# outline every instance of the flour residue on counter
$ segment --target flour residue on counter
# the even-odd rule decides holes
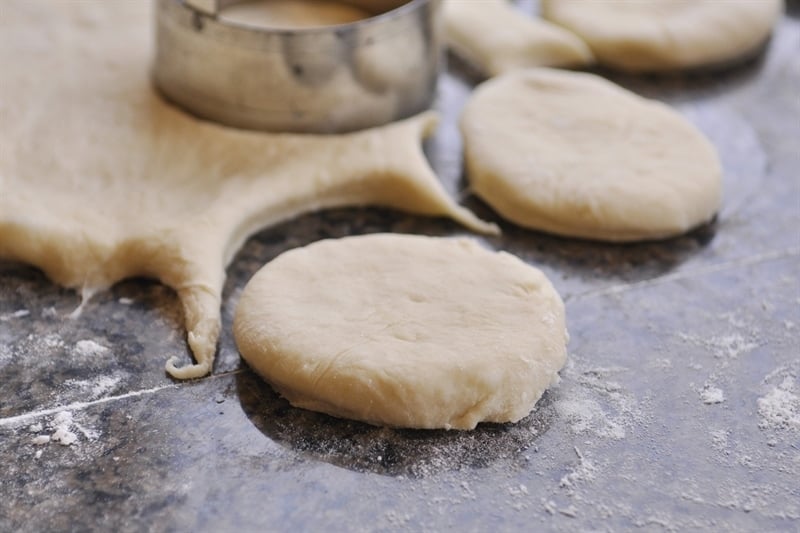
[[[79,443],[79,434],[88,440],[95,440],[99,437],[99,433],[94,430],[85,428],[75,420],[71,411],[60,411],[45,425],[39,422],[33,424],[28,427],[28,431],[36,434],[31,440],[32,444],[37,445],[44,445],[52,442],[57,443],[63,446],[71,446]]]
[[[766,394],[757,399],[758,412],[761,419],[759,426],[763,429],[769,428],[778,429],[791,429],[800,430],[800,389],[796,375],[791,374],[782,376],[780,381],[777,385],[773,385]]]
[[[705,404],[717,404],[722,403],[725,399],[724,391],[721,389],[712,385],[706,384],[699,392],[700,400]]]
[[[77,341],[73,350],[74,354],[84,357],[89,357],[102,355],[108,352],[108,348],[91,339],[85,339]]]

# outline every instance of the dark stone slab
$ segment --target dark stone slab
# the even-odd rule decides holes
[[[783,421],[770,406],[798,410],[800,322],[800,19],[785,17],[764,55],[729,71],[683,76],[635,77],[603,72],[631,89],[674,105],[708,134],[718,148],[725,167],[725,202],[717,221],[686,236],[659,242],[613,245],[558,238],[502,223],[504,235],[481,240],[488,246],[509,251],[544,269],[566,300],[572,343],[562,382],[543,397],[537,411],[517,425],[485,425],[470,433],[387,430],[293,409],[242,365],[229,330],[238,295],[253,272],[283,251],[324,238],[388,231],[441,235],[465,234],[456,224],[374,209],[345,209],[305,216],[259,233],[244,246],[229,268],[223,298],[223,329],[214,377],[191,383],[173,383],[162,370],[169,356],[188,357],[180,307],[172,290],[140,279],[122,283],[90,300],[76,319],[67,317],[80,304],[77,295],[53,286],[38,271],[17,264],[0,264],[0,531],[346,530],[629,530],[794,530],[800,527],[800,430],[790,417]],[[455,61],[441,84],[442,126],[426,148],[447,189],[482,216],[499,221],[488,207],[466,193],[456,119],[477,77]],[[58,419],[77,440],[70,446],[32,441],[55,433]]]

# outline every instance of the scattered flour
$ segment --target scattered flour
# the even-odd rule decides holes
[[[30,315],[30,311],[25,309],[21,309],[14,312],[4,314],[0,315],[0,321],[9,321],[13,319],[26,317],[26,316]]]
[[[82,340],[77,342],[73,351],[76,354],[83,357],[99,356],[105,354],[108,350],[108,348],[90,339]]]
[[[122,379],[120,375],[103,375],[95,378],[84,380],[68,380],[64,383],[69,389],[78,391],[83,395],[85,400],[94,400],[106,395],[114,389],[119,384]]]
[[[122,297],[118,299],[118,302],[123,305],[131,305],[134,301],[133,299],[125,297]]]
[[[797,393],[798,388],[795,376],[785,376],[782,381],[765,395],[757,400],[758,412],[762,419],[759,427],[763,428],[796,429],[800,430],[800,397]]]
[[[58,334],[50,333],[40,337],[33,334],[28,335],[26,340],[35,346],[39,346],[46,349],[55,349],[64,347],[64,342]]]
[[[717,450],[725,452],[728,447],[730,431],[725,429],[720,429],[716,430],[712,430],[710,433],[712,446]]]
[[[682,340],[690,342],[698,346],[708,349],[717,359],[734,359],[744,354],[748,353],[759,346],[759,342],[753,337],[748,338],[739,333],[736,332],[723,335],[707,337],[700,337],[684,334],[679,335]]]
[[[559,487],[572,491],[578,483],[590,481],[594,480],[597,472],[596,466],[581,453],[577,447],[574,449],[578,458],[578,464],[573,470],[562,477],[559,482]]]
[[[54,431],[50,438],[52,441],[57,442],[62,445],[68,446],[76,443],[78,439],[77,434],[71,431],[73,424],[73,420],[72,413],[68,411],[62,411],[55,415],[55,416],[51,422],[51,427]]]
[[[0,347],[0,365],[5,364],[9,362],[13,359],[12,350],[8,345],[2,344]]]
[[[543,507],[548,514],[553,515],[558,511],[556,504],[553,500],[544,500],[543,498],[542,503]]]
[[[570,424],[570,430],[576,434],[588,432],[604,438],[621,439],[625,438],[626,434],[624,427],[605,412],[598,402],[589,398],[574,398],[556,401],[554,405],[558,414]]]
[[[713,350],[716,357],[736,358],[743,354],[747,353],[758,347],[759,343],[751,339],[749,340],[737,333],[717,337],[713,337],[708,340],[709,345]]]
[[[71,411],[59,411],[46,426],[46,427],[40,423],[33,424],[27,428],[32,433],[39,433],[45,431],[49,433],[41,434],[34,436],[31,440],[32,444],[39,446],[45,445],[53,442],[58,443],[64,446],[71,446],[79,442],[79,437],[77,432],[81,433],[87,440],[95,440],[99,437],[99,433],[93,430],[85,428],[75,421]],[[37,450],[36,456],[37,460],[42,454]]]
[[[508,491],[511,496],[520,497],[528,495],[529,493],[527,486],[523,484],[520,484],[516,486],[509,487]]]
[[[574,518],[578,516],[577,508],[572,504],[565,508],[558,509],[558,512],[563,515],[572,518]]]
[[[702,390],[699,393],[701,400],[706,404],[715,404],[722,403],[725,399],[724,392],[720,389],[716,387],[706,384]]]

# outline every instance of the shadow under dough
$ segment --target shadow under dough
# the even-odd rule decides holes
[[[546,392],[532,414],[515,424],[481,424],[473,431],[418,430],[383,428],[359,422],[337,418],[293,407],[251,370],[236,375],[236,391],[243,410],[249,420],[267,437],[279,444],[308,457],[354,471],[391,476],[401,475],[418,478],[445,472],[484,468],[498,462],[512,463],[525,461],[525,453],[550,426],[554,410],[547,407],[553,402],[551,396]]]

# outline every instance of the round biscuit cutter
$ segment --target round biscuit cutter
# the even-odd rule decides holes
[[[243,0],[158,0],[156,14],[156,54],[153,73],[155,84],[166,98],[196,116],[239,128],[284,132],[315,133],[340,133],[372,127],[410,116],[428,108],[435,95],[437,78],[442,61],[441,0],[337,0],[377,15],[353,23],[290,30],[233,23],[218,17],[222,10]]]

